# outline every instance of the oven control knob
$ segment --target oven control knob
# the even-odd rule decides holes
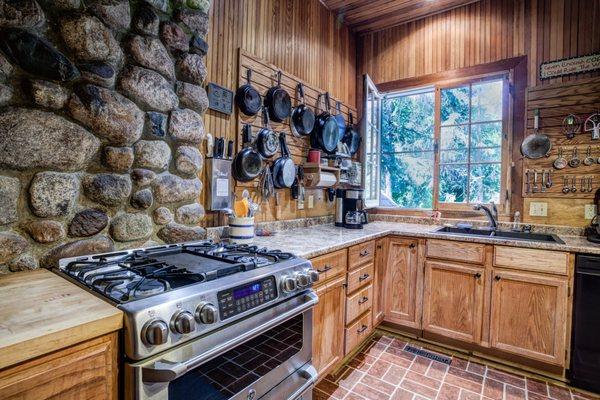
[[[296,288],[296,283],[297,283],[295,278],[290,276],[284,276],[282,279],[281,283],[282,289],[284,292],[293,292]]]
[[[199,323],[206,324],[212,324],[217,322],[218,316],[218,309],[211,303],[201,303],[196,310],[196,319]]]
[[[195,329],[195,321],[194,317],[190,312],[186,311],[182,311],[177,314],[173,319],[172,328],[176,333],[183,334],[187,334],[193,332]]]
[[[308,274],[304,272],[300,272],[296,274],[296,282],[298,287],[300,288],[304,288],[308,287],[311,283],[309,274]]]
[[[319,281],[319,273],[317,270],[310,268],[312,269],[307,269],[305,272],[309,275],[311,283],[313,283]]]
[[[153,345],[161,345],[167,342],[168,332],[168,324],[161,320],[153,320],[148,322],[145,326],[143,330],[143,338],[148,344]]]

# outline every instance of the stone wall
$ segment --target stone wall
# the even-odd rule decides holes
[[[55,266],[60,258],[165,242],[170,243],[205,238],[205,230],[198,226],[205,213],[198,199],[203,186],[198,176],[204,160],[198,148],[204,137],[203,115],[209,105],[203,85],[206,78],[205,57],[207,50],[206,38],[210,0],[0,0],[0,273]]]

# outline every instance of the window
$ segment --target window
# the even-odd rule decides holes
[[[508,72],[490,76],[402,91],[380,94],[374,88],[367,94],[365,107],[368,124],[378,127],[366,130],[365,175],[367,204],[371,206],[396,207],[408,209],[463,210],[470,209],[474,203],[494,202],[503,205],[507,204],[508,170],[508,137],[510,106]],[[373,204],[378,195],[377,204]],[[378,111],[379,116],[372,115]]]

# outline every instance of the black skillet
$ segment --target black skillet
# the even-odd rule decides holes
[[[248,145],[249,139],[251,136],[251,129],[250,125],[244,125],[244,143],[245,147],[238,153],[236,155],[232,162],[232,175],[236,181],[243,182],[250,182],[260,175],[263,168],[263,161],[260,155],[253,147]]]
[[[315,127],[311,134],[311,146],[316,149],[319,149],[329,154],[335,154],[339,140],[339,130],[337,122],[334,116],[331,115],[329,111],[330,108],[329,93],[325,93],[325,98],[326,110],[320,113],[317,117],[315,123]],[[322,97],[321,93],[317,102],[319,105],[319,101]]]
[[[349,122],[346,128],[345,134],[342,141],[344,143],[348,146],[351,156],[357,153],[360,147],[362,138],[359,133],[355,128],[353,119],[353,115],[350,111],[349,116]]]
[[[251,82],[252,70],[247,68],[246,80],[246,84],[238,88],[235,95],[235,102],[238,107],[242,113],[249,116],[253,116],[257,114],[260,110],[261,106],[261,97],[258,91],[252,86]]]
[[[277,135],[270,127],[268,110],[263,106],[263,128],[259,132],[256,139],[256,148],[260,155],[264,158],[270,158],[275,155],[279,148],[279,140]]]
[[[298,83],[297,87],[297,91],[299,95],[301,103],[292,111],[291,118],[292,125],[295,131],[300,135],[305,136],[309,136],[314,128],[315,124],[315,115],[312,109],[306,106],[304,96],[304,88],[302,83]]]
[[[277,122],[282,122],[291,115],[291,100],[289,95],[281,86],[281,71],[278,71],[277,76],[277,85],[270,88],[265,95],[264,104],[267,106],[271,120]]]
[[[290,188],[294,183],[296,176],[296,168],[294,163],[290,156],[289,150],[285,138],[285,133],[281,131],[279,138],[280,141],[281,157],[274,161],[272,165],[272,172],[274,187],[277,188]]]

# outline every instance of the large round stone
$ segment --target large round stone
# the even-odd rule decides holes
[[[18,221],[18,204],[21,186],[19,179],[14,177],[0,176],[0,225],[5,225]]]
[[[107,61],[115,65],[120,63],[123,55],[118,43],[111,32],[98,18],[84,14],[80,14],[65,19],[59,26],[64,41],[79,60],[84,61]]]
[[[199,55],[191,53],[187,53],[180,57],[177,62],[177,67],[181,80],[199,85],[203,85],[207,75],[207,70],[203,58]]]
[[[153,195],[151,189],[143,189],[136,192],[132,195],[131,201],[131,205],[135,208],[142,210],[147,209],[152,206],[153,202]]]
[[[35,175],[29,188],[30,198],[30,203],[33,213],[40,217],[54,217],[67,215],[72,209],[78,198],[79,192],[79,181],[76,175],[56,172],[40,172]]]
[[[116,30],[128,30],[131,23],[131,14],[129,2],[128,0],[94,0],[89,7],[89,10],[103,21],[107,25]]]
[[[45,111],[17,108],[0,111],[0,167],[19,170],[26,170],[38,168],[62,171],[85,169],[92,158],[97,151],[100,144],[98,139],[83,128],[57,115]]]
[[[155,223],[159,225],[165,225],[173,221],[173,213],[166,207],[160,207],[156,209],[155,209],[153,213],[153,218]]]
[[[121,76],[119,83],[120,90],[143,107],[148,109],[166,112],[171,110],[177,107],[179,102],[178,98],[173,89],[172,85],[161,75],[151,70],[134,66],[129,66]]]
[[[161,139],[165,137],[167,129],[168,115],[162,113],[151,111],[146,113],[146,121],[147,133],[149,137]]]
[[[7,105],[12,101],[14,94],[14,92],[11,86],[3,84],[0,84],[0,107],[6,106]]]
[[[161,39],[165,45],[170,51],[174,53],[187,52],[189,49],[189,38],[187,34],[183,30],[183,29],[173,22],[165,22],[161,24],[160,31],[160,35]]]
[[[40,80],[33,80],[31,83],[31,93],[35,103],[41,107],[56,110],[63,108],[68,100],[70,95],[69,90],[60,85],[52,82]]]
[[[100,236],[92,238],[80,240],[61,245],[49,251],[41,261],[41,265],[46,268],[53,268],[58,267],[58,263],[60,259],[109,252],[114,250],[114,244],[112,240],[105,236]]]
[[[54,7],[58,9],[65,10],[76,10],[80,8],[81,6],[81,0],[42,0],[47,4],[45,5]]]
[[[144,114],[135,103],[115,91],[91,85],[84,85],[71,97],[68,107],[73,117],[91,129],[97,135],[114,145],[120,146],[134,144],[141,136],[144,124]]]
[[[141,140],[134,144],[135,161],[135,167],[144,168],[160,171],[167,169],[171,158],[171,151],[169,146],[166,142],[159,140],[155,141]]]
[[[43,11],[36,1],[32,0],[0,0],[0,27],[16,27],[31,28],[42,24],[45,19]]]
[[[158,72],[168,79],[172,81],[175,79],[175,71],[174,64],[166,49],[160,40],[152,37],[134,36],[129,40],[128,45],[129,53],[135,62],[142,66]]]
[[[87,176],[83,181],[83,186],[86,196],[92,200],[104,205],[111,206],[115,206],[126,202],[131,193],[132,187],[131,180],[129,175],[122,175],[106,173]]]
[[[206,238],[206,231],[204,228],[195,226],[192,227],[184,225],[178,224],[173,222],[166,225],[166,226],[159,230],[157,234],[160,239],[167,243],[178,243],[199,240]]]
[[[5,263],[20,254],[28,248],[29,244],[27,240],[21,236],[15,233],[11,232],[0,232],[0,264]]]
[[[208,52],[209,46],[208,44],[202,37],[198,36],[194,36],[190,43],[190,52],[197,54],[201,56],[206,56]]]
[[[143,0],[147,3],[151,5],[157,9],[163,12],[167,12],[169,9],[169,0]]]
[[[17,272],[33,270],[37,269],[39,266],[37,259],[30,254],[21,254],[6,264],[11,272]]]
[[[153,182],[156,177],[156,173],[150,170],[135,168],[131,173],[131,178],[133,182],[134,182],[136,186],[145,186],[149,185]]]
[[[85,63],[78,64],[78,66],[82,75],[85,80],[93,84],[109,88],[114,87],[116,74],[113,66],[107,63],[97,62]]]
[[[209,17],[207,13],[200,11],[193,10],[186,8],[180,8],[175,14],[175,18],[182,23],[188,28],[196,35],[203,37],[205,37],[208,31],[209,23]]]
[[[19,29],[8,29],[0,32],[0,48],[12,62],[16,64],[27,72],[48,79],[59,81],[69,81],[79,77],[79,72],[72,62],[64,55],[53,47],[49,42],[27,31]]]
[[[102,231],[108,225],[108,216],[103,211],[95,209],[86,209],[76,214],[71,222],[69,226],[69,236],[76,237],[83,237],[92,236]]]
[[[104,161],[105,165],[113,171],[118,172],[124,172],[128,170],[132,167],[134,159],[134,155],[132,147],[119,147],[107,146],[104,150]]]
[[[133,19],[133,26],[135,30],[142,34],[154,36],[158,35],[160,20],[157,14],[152,8],[145,4],[141,4],[138,9],[137,13]]]
[[[37,220],[26,223],[25,228],[27,232],[36,242],[43,243],[52,243],[64,238],[66,235],[63,225],[57,221],[47,220]]]
[[[201,170],[203,162],[202,156],[198,148],[190,146],[180,146],[176,149],[175,160],[176,170],[184,174],[192,175],[196,174]]]
[[[171,112],[169,123],[169,133],[175,140],[195,144],[200,144],[205,136],[204,124],[201,116],[193,110],[187,109],[179,109]]]
[[[150,216],[143,214],[125,213],[117,216],[111,221],[111,234],[114,239],[121,242],[128,242],[148,238],[152,233],[153,225]]]
[[[194,203],[179,207],[176,211],[175,216],[176,221],[182,224],[195,225],[202,221],[205,215],[205,211],[202,205],[198,203]]]
[[[176,93],[178,96],[180,101],[180,105],[198,112],[202,115],[208,108],[209,102],[206,90],[203,87],[185,82],[179,81],[176,85]]]
[[[13,66],[12,65],[2,53],[0,53],[0,78],[4,80],[8,79],[12,74],[14,70]]]
[[[157,177],[152,184],[155,196],[158,203],[164,204],[195,200],[199,197],[202,187],[202,183],[198,178],[192,179],[184,179],[178,176],[166,173]]]

